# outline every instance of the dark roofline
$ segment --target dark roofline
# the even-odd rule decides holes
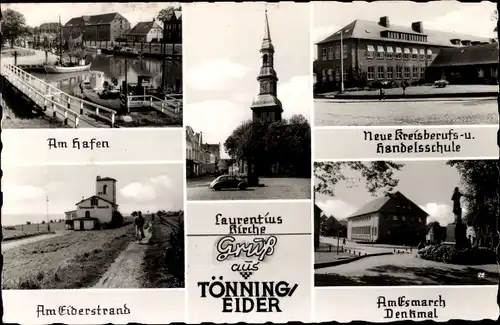
[[[343,30],[348,26],[354,24],[354,29],[357,21],[366,21],[375,24],[379,25],[379,21],[357,19],[345,25],[319,42],[317,42],[313,45],[318,45],[333,42],[341,39],[338,36],[337,39],[333,39],[334,35]],[[398,29],[408,28],[407,26],[399,25],[394,25],[391,23],[389,27],[384,27],[386,32],[387,31],[405,33],[409,32],[404,30],[402,31]],[[417,35],[428,36],[434,32],[437,33],[443,33],[443,31],[432,29],[424,29],[425,33],[421,33],[413,30],[413,34]],[[427,44],[427,42],[421,42],[401,40],[395,40],[388,38],[387,41],[401,42],[405,43],[420,44]],[[487,37],[476,36],[472,35],[463,35],[459,33],[451,32],[444,32],[451,35],[474,37],[486,39]],[[346,37],[342,39],[359,39],[350,36],[351,34]],[[371,40],[370,38],[366,38],[367,40]],[[364,38],[358,38],[361,39],[366,39]],[[453,47],[452,45],[448,47]]]
[[[97,195],[93,195],[93,196],[88,197],[75,204],[76,205],[77,205],[89,199],[96,197],[99,199],[104,201],[115,206],[119,206],[118,205]]]

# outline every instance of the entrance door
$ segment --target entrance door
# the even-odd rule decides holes
[[[85,211],[85,218],[90,218],[90,211]]]
[[[83,220],[79,220],[80,224],[80,230],[84,230],[84,221]]]

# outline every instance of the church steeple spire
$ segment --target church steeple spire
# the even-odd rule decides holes
[[[265,26],[264,37],[262,42],[261,51],[265,50],[269,50],[273,51],[274,49],[271,38],[269,24],[267,13],[267,8],[265,11]]]
[[[278,80],[276,72],[274,69],[274,47],[272,43],[271,38],[268,18],[266,9],[265,16],[265,27],[264,36],[260,50],[261,56],[261,65],[259,74],[257,78],[259,85],[259,94],[254,100],[251,107],[254,120],[259,120],[266,123],[270,123],[281,120],[281,115],[283,111],[281,102],[277,97],[277,82]]]

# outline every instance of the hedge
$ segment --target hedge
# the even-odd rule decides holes
[[[494,250],[487,248],[473,248],[457,249],[456,247],[448,245],[430,245],[418,251],[418,255],[423,259],[447,263],[451,264],[468,265],[496,264],[496,254]]]

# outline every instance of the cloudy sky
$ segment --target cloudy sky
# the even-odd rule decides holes
[[[485,37],[495,37],[493,30],[497,22],[490,19],[496,7],[494,2],[484,1],[480,3],[461,3],[457,1],[435,1],[424,3],[418,3],[407,1],[390,2],[386,1],[377,1],[372,3],[362,2],[347,3],[333,2],[313,2],[312,42],[318,42],[334,33],[344,26],[357,19],[376,21],[382,16],[388,16],[392,24],[410,26],[411,22],[422,21],[425,28]]]
[[[117,203],[122,214],[126,215],[135,210],[149,211],[166,210],[183,210],[183,164],[163,164],[161,165],[101,165],[65,166],[3,167],[2,189],[4,197],[4,204],[2,208],[2,224],[23,224],[27,221],[34,222],[44,220],[46,212],[46,195],[49,199],[49,214],[51,218],[64,218],[64,211],[75,210],[75,204],[82,199],[95,195],[97,176],[115,178],[117,182]],[[32,218],[42,218],[36,221]]]
[[[32,3],[22,4],[2,4],[2,10],[9,8],[20,12],[25,16],[27,25],[36,26],[46,22],[57,22],[60,14],[63,25],[72,18],[84,15],[92,15],[117,12],[129,20],[132,26],[141,21],[149,21],[156,17],[160,10],[166,8],[171,4],[177,7],[178,3],[160,3],[156,2],[146,3],[70,3],[44,4]]]
[[[223,143],[235,128],[242,122],[251,118],[250,105],[258,93],[257,78],[260,66],[260,48],[264,34],[265,9],[267,8],[272,41],[275,48],[275,69],[279,78],[278,87],[278,96],[283,103],[284,119],[298,113],[309,119],[311,102],[310,79],[310,36],[309,32],[310,18],[310,11],[307,4],[287,3],[274,4],[256,3],[229,3],[211,4],[198,3],[184,5],[184,45],[184,65],[185,123],[193,128],[195,132],[202,131],[206,143]]]
[[[453,191],[456,186],[460,187],[460,176],[455,168],[445,165],[446,161],[425,161],[415,162],[402,162],[405,166],[395,176],[400,180],[399,184],[394,191],[399,191],[429,214],[428,221],[429,222],[438,220],[442,226],[454,221],[451,198]],[[366,190],[364,181],[359,183],[355,182],[339,182],[336,187],[335,191],[336,197],[331,197],[320,194],[316,194],[316,202],[320,208],[324,210],[326,214],[332,215],[338,219],[343,219],[350,216],[366,203],[380,196],[373,196]],[[349,171],[345,171],[356,179],[360,175]]]

